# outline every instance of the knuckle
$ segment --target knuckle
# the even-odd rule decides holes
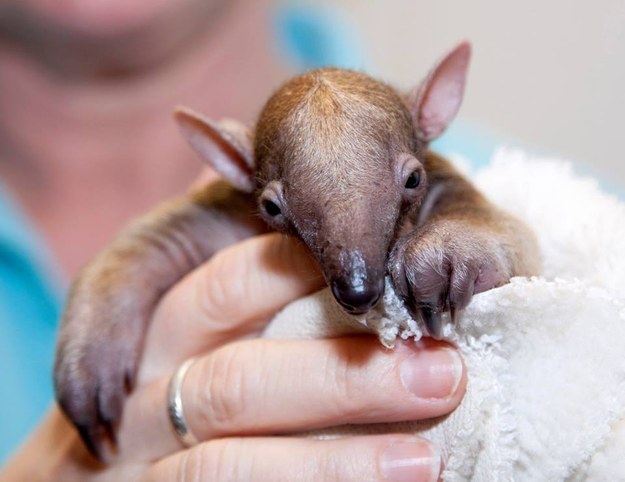
[[[205,381],[200,396],[200,404],[202,408],[203,423],[213,432],[217,434],[235,434],[242,429],[249,430],[255,429],[262,421],[259,416],[267,396],[266,389],[261,381],[269,379],[262,372],[263,368],[269,365],[267,361],[270,355],[265,341],[256,340],[229,344],[215,351],[207,360],[204,366],[203,380]]]
[[[197,460],[192,455],[197,449],[195,448],[191,450],[180,452],[177,456],[173,456],[168,460],[164,460],[158,461],[150,466],[141,476],[134,479],[143,482],[157,482],[162,480],[166,480],[174,482],[194,482],[198,480],[198,477],[193,475],[199,472],[197,466],[201,459]]]
[[[363,397],[363,394],[366,390],[366,384],[363,384],[363,375],[360,369],[355,369],[356,365],[348,353],[339,357],[335,356],[335,351],[327,354],[324,363],[324,370],[325,378],[323,386],[329,387],[335,400],[334,406],[338,414],[344,420],[348,421],[358,419],[366,410],[366,404],[365,400],[370,400],[370,397]]]
[[[357,455],[351,450],[343,446],[332,444],[322,446],[315,458],[316,468],[314,475],[310,480],[339,481],[345,482],[354,481],[372,480],[372,467],[367,463],[363,461],[362,454]]]
[[[217,253],[208,263],[199,283],[197,297],[199,308],[204,315],[211,320],[225,322],[236,319],[240,306],[240,301],[245,299],[247,286],[246,279],[248,279],[247,273],[242,272],[243,266],[229,255],[228,251]]]
[[[242,470],[242,461],[236,456],[241,454],[236,440],[223,440],[206,442],[196,446],[189,450],[181,452],[178,456],[173,458],[173,464],[166,464],[157,471],[152,470],[148,473],[151,477],[144,478],[144,482],[155,480],[169,480],[177,482],[199,482],[207,480],[248,480],[240,477]]]
[[[345,467],[341,465],[334,451],[326,449],[322,452],[320,472],[320,480],[335,481],[342,481],[346,480],[345,475]]]
[[[243,476],[244,467],[249,460],[247,459],[242,460],[240,456],[242,452],[239,439],[223,439],[223,440],[207,442],[201,446],[200,458],[202,459],[200,470],[198,472],[198,482],[202,480],[252,480]]]
[[[179,482],[195,482],[200,480],[199,475],[202,471],[202,467],[204,458],[200,456],[192,456],[196,454],[192,451],[182,452],[173,469],[172,479]]]
[[[215,351],[203,364],[201,378],[204,382],[199,394],[200,422],[204,427],[208,427],[213,436],[231,433],[241,424],[243,415],[247,411],[246,395],[248,391],[246,386],[246,364],[244,360],[246,356],[241,347],[235,344]]]
[[[230,288],[226,279],[219,276],[211,276],[205,273],[198,284],[196,299],[199,310],[208,320],[217,321],[227,321],[231,315],[232,306],[228,302],[228,296],[227,292]],[[216,257],[212,262],[214,266],[220,263]]]

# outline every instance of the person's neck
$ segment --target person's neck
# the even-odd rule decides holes
[[[271,56],[270,40],[267,30],[258,25],[259,12],[255,9],[264,7],[263,2],[238,2],[214,31],[196,37],[185,53],[147,71],[130,76],[110,77],[66,78],[6,45],[0,45],[0,154],[0,174],[41,228],[65,270],[71,273],[99,248],[123,222],[160,200],[184,189],[199,170],[199,162],[179,137],[170,114],[176,104],[186,104],[215,118],[226,116],[251,121],[269,93],[286,73]],[[79,236],[76,229],[89,232],[91,236]],[[76,253],[77,244],[83,246],[83,253]]]

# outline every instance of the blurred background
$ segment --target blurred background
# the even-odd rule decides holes
[[[398,86],[407,88],[415,83],[439,56],[461,39],[468,39],[473,43],[474,53],[465,100],[458,119],[462,129],[455,132],[453,147],[446,138],[444,147],[467,149],[478,158],[488,153],[490,145],[501,143],[520,146],[532,151],[574,160],[587,172],[597,174],[610,189],[622,192],[625,185],[625,163],[621,149],[624,128],[625,98],[625,3],[621,0],[599,0],[595,2],[572,2],[565,0],[506,2],[495,0],[475,0],[468,2],[449,0],[376,0],[364,2],[355,0],[324,0],[314,3],[340,7],[362,40],[362,50],[368,70]]]

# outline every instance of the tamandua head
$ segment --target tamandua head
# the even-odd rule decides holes
[[[351,314],[361,314],[373,308],[383,294],[388,254],[408,211],[417,210],[427,193],[427,174],[420,160],[429,142],[443,132],[456,113],[461,103],[470,53],[470,46],[463,42],[437,64],[420,86],[405,97],[400,96],[394,89],[361,73],[333,68],[315,70],[290,80],[275,92],[263,109],[253,132],[234,121],[213,122],[187,109],[178,109],[175,114],[185,136],[198,153],[240,190],[257,193],[259,212],[268,224],[277,230],[297,236],[305,243],[319,263],[321,270],[337,301]]]

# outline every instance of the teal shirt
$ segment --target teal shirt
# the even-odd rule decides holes
[[[51,372],[55,335],[60,308],[61,292],[59,288],[61,284],[53,275],[49,259],[34,230],[0,183],[0,394],[0,463],[35,426],[51,403],[53,393]]]

